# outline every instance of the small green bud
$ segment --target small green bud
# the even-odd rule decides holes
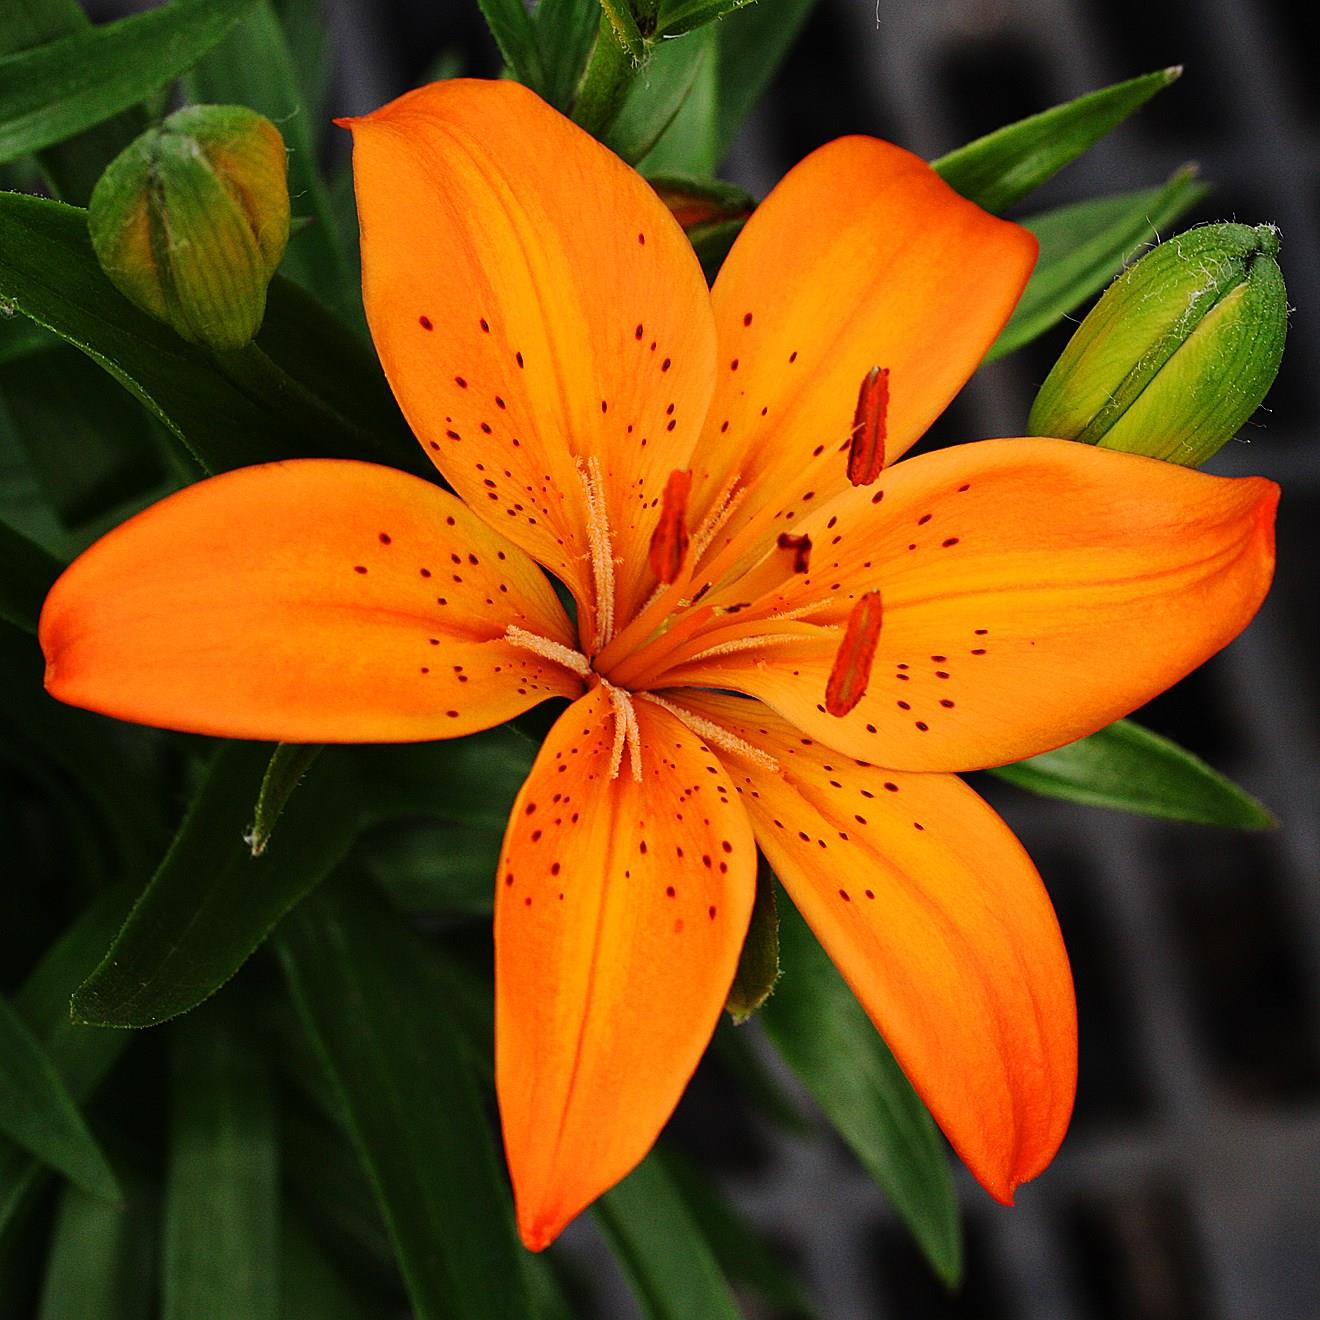
[[[1114,281],[1074,335],[1038,393],[1029,418],[1031,434],[1069,438],[1190,466],[1203,464],[1237,432],[1263,400],[1279,369],[1287,327],[1287,297],[1277,259],[1279,236],[1274,226],[1224,223],[1200,227],[1160,244]]]
[[[264,316],[267,287],[284,254],[290,222],[286,153],[281,135],[270,121],[244,106],[195,106],[179,111],[139,137],[106,168],[93,193],[89,211],[89,231],[99,262],[115,286],[140,308],[171,325],[183,338],[221,351],[243,349],[257,332]]]

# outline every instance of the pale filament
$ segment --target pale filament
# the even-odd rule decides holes
[[[727,484],[720,493],[712,507],[712,512],[693,536],[691,549],[694,561],[699,560],[727,520],[746,495],[746,488],[740,488],[741,474],[737,474]]]
[[[611,754],[610,780],[618,779],[621,771],[623,752],[626,744],[629,752],[631,776],[635,782],[642,782],[641,735],[631,694],[601,678],[601,684],[612,703],[615,721],[614,738]]]
[[[515,646],[532,652],[585,678],[592,674],[589,660],[579,652],[543,636],[510,624],[504,634],[506,641]]]
[[[739,755],[768,770],[777,772],[779,768],[778,762],[768,754],[753,746],[721,726],[651,692],[638,693],[639,699],[645,699],[663,708],[708,743],[724,751]]]
[[[578,459],[578,470],[585,492],[589,544],[596,598],[595,621],[595,649],[599,650],[608,644],[614,633],[615,593],[615,570],[608,518],[603,471],[599,458],[594,455],[585,460]]]

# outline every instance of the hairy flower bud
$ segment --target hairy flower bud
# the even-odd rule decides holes
[[[108,166],[97,185],[90,202],[89,229],[98,260],[116,287],[137,306],[171,325],[184,339],[223,351],[243,348],[259,329],[265,310],[266,290],[287,245],[290,217],[285,149],[280,133],[266,118],[243,106],[196,106],[181,110],[140,136]]]
[[[1277,260],[1279,237],[1273,226],[1220,223],[1197,228],[1157,246],[1113,283],[1074,335],[1044,383],[1030,412],[1032,434],[1065,437],[1191,466],[1200,466],[1230,439],[1260,404],[1278,372],[1286,331],[1286,292]]]

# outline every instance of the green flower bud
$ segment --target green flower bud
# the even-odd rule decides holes
[[[1279,236],[1273,226],[1223,223],[1200,227],[1157,246],[1114,281],[1074,335],[1044,383],[1030,412],[1029,427],[1033,434],[1070,438],[1191,466],[1200,466],[1222,447],[1259,406],[1278,372],[1286,333],[1287,297],[1277,259]]]
[[[171,325],[183,338],[221,351],[242,349],[252,339],[263,320],[267,286],[282,258],[288,238],[290,221],[286,154],[281,134],[265,117],[241,106],[195,106],[179,111],[138,138],[106,168],[92,195],[89,213],[90,236],[100,264],[116,287],[140,308]]]

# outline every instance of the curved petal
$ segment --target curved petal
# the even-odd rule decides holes
[[[621,561],[616,610],[625,619],[640,591],[658,502],[670,471],[686,466],[705,414],[713,379],[714,335],[706,286],[690,245],[668,211],[638,174],[528,90],[514,83],[453,80],[417,89],[351,125],[362,248],[365,307],[378,352],[403,411],[436,465],[475,511],[563,579],[585,609],[593,603],[587,509],[579,463],[596,457],[602,466],[614,558]]]
[[[1231,641],[1252,619],[1272,580],[1276,485],[1263,479],[1221,479],[1162,462],[1060,440],[1010,439],[979,442],[904,461],[877,486],[848,492],[796,528],[813,542],[810,571],[784,580],[784,564],[769,562],[730,589],[764,611],[811,611],[811,620],[835,626],[818,637],[746,650],[678,668],[653,684],[726,688],[759,697],[814,737],[852,756],[911,771],[960,771],[1004,764],[1062,745],[1108,724],[1172,684]],[[884,616],[866,694],[843,718],[825,713],[825,694],[845,621],[856,599],[873,588],[880,590]],[[770,616],[765,631],[783,631]]]
[[[681,695],[677,699],[778,761],[779,773],[735,755],[721,754],[750,813],[761,849],[962,1159],[993,1197],[1011,1204],[1014,1189],[1049,1164],[1067,1129],[1075,1093],[1077,1058],[1076,1018],[1070,970],[1053,909],[1031,861],[1006,825],[974,792],[953,775],[905,774],[837,757],[758,705],[734,698]]]
[[[450,493],[389,468],[347,461],[304,460],[238,470],[188,487],[129,520],[89,548],[60,578],[47,598],[39,624],[49,691],[60,700],[126,720],[203,734],[296,742],[401,742],[458,736],[495,725],[551,696],[572,696],[581,690],[581,680],[502,639],[510,623],[571,646],[572,632],[549,583],[530,558],[495,535]]]
[[[616,722],[610,698],[600,685],[570,708],[553,728],[514,807],[502,855],[495,913],[497,1089],[522,1238],[533,1251],[545,1247],[584,1206],[628,1173],[647,1152],[675,1105],[709,1040],[729,990],[750,916],[757,867],[750,825],[721,767],[699,738],[652,702],[636,702],[642,752],[642,780],[634,782],[625,756],[621,775],[609,778]]]
[[[708,559],[748,524],[769,525],[769,537],[847,487],[847,452],[861,383],[873,366],[889,369],[885,456],[891,462],[917,440],[969,377],[1010,315],[1035,261],[1036,241],[1028,231],[991,216],[957,194],[922,160],[887,142],[850,136],[825,145],[797,165],[759,207],[730,251],[712,292],[719,342],[717,386],[699,451],[698,492],[708,505],[736,476],[747,492],[707,555]]]

